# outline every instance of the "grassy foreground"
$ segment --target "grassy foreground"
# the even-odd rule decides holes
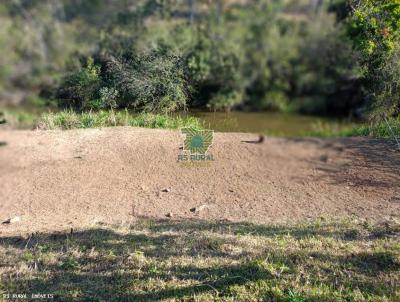
[[[360,220],[332,221],[321,220],[289,226],[275,225],[257,225],[245,223],[190,221],[163,221],[141,220],[130,226],[114,226],[96,225],[91,228],[70,233],[37,234],[29,238],[9,237],[0,239],[1,278],[0,293],[44,293],[53,294],[56,301],[261,301],[400,301],[400,225],[395,223],[375,224]]]

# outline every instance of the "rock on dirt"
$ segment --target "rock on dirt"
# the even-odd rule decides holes
[[[326,155],[321,155],[319,159],[320,159],[320,161],[325,163],[329,161],[329,157]]]
[[[2,224],[11,224],[16,223],[21,221],[21,218],[18,216],[14,216],[16,217],[10,218],[2,222]]]
[[[203,210],[208,208],[208,205],[204,204],[202,205],[201,205],[198,207],[191,208],[190,211],[196,213],[201,212]]]

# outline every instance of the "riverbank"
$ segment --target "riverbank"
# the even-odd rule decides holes
[[[5,110],[5,116],[9,129],[19,129],[62,130],[79,129],[96,128],[124,126],[169,129],[176,129],[184,127],[189,127],[199,129],[203,127],[199,119],[191,116],[172,116],[159,114],[143,113],[133,114],[126,111],[116,111],[106,110],[82,112],[75,112],[71,110],[40,112],[33,112],[21,110]]]
[[[10,129],[31,129],[54,130],[58,129],[65,130],[124,126],[167,129],[178,129],[184,127],[211,129],[218,132],[234,132],[261,133],[265,135],[277,137],[308,137],[331,138],[365,136],[388,139],[395,141],[395,136],[400,141],[400,118],[390,118],[384,121],[372,123],[351,122],[319,117],[263,112],[214,112],[190,111],[167,115],[146,113],[132,113],[126,110],[118,111],[103,110],[97,111],[77,112],[69,110],[59,111],[34,111],[15,109],[2,110],[5,114],[7,124],[1,126]]]

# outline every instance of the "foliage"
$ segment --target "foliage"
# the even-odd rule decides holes
[[[157,1],[153,0],[99,1],[11,1],[0,4],[0,94],[18,95],[15,91],[28,90],[30,95],[38,94],[40,98],[57,99],[60,107],[81,110],[108,108],[132,108],[139,111],[166,113],[189,107],[196,107],[226,110],[230,109],[296,111],[303,113],[360,116],[367,104],[374,117],[380,118],[385,114],[394,116],[399,113],[397,60],[399,51],[400,5],[399,0],[385,0],[349,1],[345,0],[319,1],[288,1],[258,0],[250,2],[242,1]],[[40,101],[47,106],[52,101]]]
[[[166,113],[184,108],[186,104],[188,96],[188,85],[186,80],[181,58],[167,50],[161,49],[157,49],[141,55],[129,54],[125,56],[117,58],[111,55],[103,60],[104,75],[111,85],[120,92],[121,96],[119,106],[130,107],[148,112],[159,112]]]
[[[93,109],[127,107],[148,112],[156,112],[167,113],[185,107],[187,98],[188,89],[183,69],[179,57],[160,50],[153,50],[142,55],[128,54],[118,57],[111,55],[98,54],[96,65],[90,56],[85,67],[79,69],[66,77],[60,86],[57,94],[63,107],[71,107],[77,109]]]
[[[385,119],[381,121],[372,123],[368,125],[359,126],[353,129],[351,135],[356,136],[370,136],[378,138],[382,138],[395,140],[395,138],[400,142],[400,117],[395,118],[391,118]]]
[[[370,91],[371,91],[370,97],[372,104],[370,105],[371,111],[370,117],[374,120],[381,120],[386,117],[399,116],[400,112],[400,41],[396,45],[394,51],[390,54],[383,60],[379,69],[374,71],[369,77],[372,82]]]
[[[400,38],[400,1],[396,0],[368,0],[366,1],[358,1],[358,5],[352,17],[349,22],[349,33],[353,38],[355,46],[361,50],[365,56],[370,65],[378,64],[385,54],[392,52],[395,48],[396,41]]]
[[[99,98],[98,94],[101,86],[100,67],[94,63],[93,58],[89,57],[87,60],[86,65],[71,74],[66,76],[57,92],[57,98],[59,99],[61,107],[69,107],[77,109],[89,109],[95,106],[95,101]]]
[[[118,112],[99,110],[101,111],[93,112],[92,111],[79,113],[69,110],[53,113],[44,113],[39,119],[37,123],[37,127],[44,130],[61,129],[65,130],[79,128],[93,128],[100,127],[123,126],[142,127],[153,128],[179,129],[183,127],[188,127],[198,129],[202,129],[203,127],[199,120],[193,117],[173,116],[147,113],[131,114],[127,111],[116,111]]]
[[[318,137],[324,138],[347,137],[362,136],[366,136],[378,138],[389,139],[393,141],[393,142],[400,141],[400,118],[398,117],[396,118],[391,118],[385,119],[381,121],[377,121],[369,123],[356,124],[351,126],[344,127],[338,124],[321,123],[317,123],[313,126],[313,130],[304,133],[303,136]]]
[[[400,77],[398,61],[400,50],[400,1],[396,0],[386,0],[382,1],[374,0],[360,1],[349,21],[349,34],[356,48],[362,51],[364,59],[362,61],[365,71],[365,78],[369,95],[369,105],[372,112],[372,118],[381,119],[385,116],[397,116],[400,112],[400,101],[398,97]]]
[[[208,107],[214,110],[221,110],[228,111],[236,105],[240,104],[242,102],[243,96],[241,93],[234,91],[230,91],[226,93],[224,92],[219,92],[213,95],[207,106]]]
[[[15,129],[32,129],[37,122],[38,118],[39,120],[40,115],[39,113],[23,111],[19,110],[6,109],[2,110],[3,115],[1,117],[0,115],[0,119],[4,121],[8,127]]]
[[[116,100],[118,96],[119,92],[116,89],[112,88],[102,87],[100,90],[100,101],[101,107],[105,108],[108,107],[112,109],[117,107],[117,103]]]

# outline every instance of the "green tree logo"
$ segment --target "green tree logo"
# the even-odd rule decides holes
[[[212,144],[213,136],[213,130],[198,130],[190,128],[183,128],[182,127],[181,132],[186,135],[186,137],[184,141],[184,150],[188,151],[192,154],[205,154],[209,148]]]

